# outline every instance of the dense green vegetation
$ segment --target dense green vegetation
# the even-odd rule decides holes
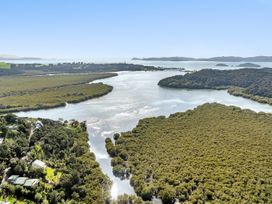
[[[112,201],[112,204],[152,204],[152,202],[150,201],[143,201],[140,197],[133,195],[129,195],[126,194],[118,196],[118,198],[117,199]]]
[[[111,183],[108,178],[102,173],[93,153],[89,152],[88,137],[86,130],[86,124],[75,121],[67,122],[58,122],[50,120],[40,119],[44,126],[37,129],[33,128],[36,119],[18,118],[13,115],[0,116],[0,137],[4,137],[4,141],[0,146],[0,179],[2,179],[4,174],[4,170],[9,167],[6,177],[12,175],[16,175],[39,179],[38,185],[32,188],[19,185],[14,185],[4,181],[1,186],[0,196],[0,200],[7,198],[11,201],[19,200],[24,203],[95,203],[99,204],[109,201],[109,190]],[[45,169],[40,169],[34,168],[31,164],[36,158],[44,162],[49,166]],[[11,130],[10,126],[14,127]]]
[[[10,65],[10,69],[0,69],[0,76],[11,75],[28,75],[47,74],[52,73],[50,74],[72,73],[78,73],[101,72],[106,72],[129,71],[150,71],[163,70],[162,68],[158,68],[153,66],[149,66],[130,64],[123,63],[107,64],[102,64],[84,63],[80,62],[78,63],[68,63],[48,64],[50,65],[42,64],[12,64]]]
[[[200,89],[228,89],[229,93],[238,96],[242,96],[259,102],[264,103],[272,104],[271,100],[272,96],[272,68],[264,68],[262,69],[249,69],[227,70],[215,70],[207,69],[201,70],[196,72],[183,75],[184,76],[179,75],[163,79],[159,83],[160,86],[163,86],[175,88]]]
[[[64,106],[66,102],[74,103],[86,100],[95,97],[101,96],[111,91],[113,87],[100,83],[87,84],[89,82],[98,79],[115,76],[118,74],[110,73],[91,73],[82,75],[80,74],[45,76],[12,76],[0,77],[0,113],[6,112],[47,108],[62,106]]]
[[[0,69],[10,69],[10,64],[4,62],[0,62]]]
[[[258,113],[248,110],[243,110],[237,107],[218,104],[205,104],[187,112],[171,114],[169,118],[162,116],[140,120],[137,126],[132,131],[123,133],[119,136],[115,136],[115,146],[108,138],[106,144],[112,158],[112,164],[116,174],[123,178],[132,175],[131,182],[135,189],[136,193],[146,200],[150,200],[153,195],[160,197],[164,203],[174,203],[176,197],[180,202],[195,203],[272,203],[272,135],[272,114]]]

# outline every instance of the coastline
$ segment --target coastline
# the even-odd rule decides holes
[[[259,103],[264,104],[272,105],[272,98],[264,97],[261,96],[244,93],[243,92],[243,88],[237,87],[213,87],[215,88],[209,87],[199,87],[195,88],[185,87],[175,87],[167,86],[159,84],[157,85],[164,88],[175,89],[179,89],[196,90],[226,90],[228,93],[229,94],[233,96],[245,98]]]
[[[25,81],[21,82],[26,86],[25,89],[19,90],[11,91],[4,93],[0,96],[0,114],[23,112],[48,109],[62,107],[66,106],[67,103],[77,103],[85,101],[94,98],[100,97],[105,95],[112,91],[113,87],[109,85],[102,83],[93,83],[97,80],[118,76],[118,73],[105,73],[100,76],[98,75],[94,78],[88,78],[88,76],[77,82],[73,81],[68,82],[54,86],[54,81],[49,83],[49,85],[45,85],[45,87],[27,87],[29,82]],[[38,83],[42,83],[47,78],[40,78],[44,80],[40,81]],[[51,100],[56,97],[56,100]],[[64,77],[68,78],[66,75]],[[33,78],[39,80],[38,78]],[[59,78],[55,78],[57,79],[55,81],[59,79]],[[60,79],[62,79],[60,75]],[[70,76],[73,77],[73,75]]]
[[[92,95],[85,97],[81,99],[74,100],[70,100],[63,102],[60,103],[55,105],[46,105],[39,107],[21,107],[17,109],[11,110],[13,109],[9,110],[0,109],[0,114],[14,113],[21,112],[25,112],[39,110],[45,110],[54,108],[65,107],[66,105],[66,103],[74,104],[86,101],[94,98],[98,98],[108,94],[108,93],[112,92],[113,88],[112,86],[108,85],[106,85],[109,89],[106,91],[102,93]]]
[[[272,105],[272,98],[259,96],[257,95],[255,95],[244,93],[242,88],[238,87],[231,87],[227,89],[227,92],[231,95],[239,97],[241,97],[252,100],[253,101],[264,104]]]

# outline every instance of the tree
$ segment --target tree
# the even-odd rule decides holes
[[[0,147],[0,160],[3,161],[8,161],[10,159],[11,155],[11,151],[10,147],[6,144],[1,144]]]
[[[176,195],[175,190],[171,187],[169,186],[159,192],[159,196],[162,200],[164,204],[171,204],[175,203],[175,199]]]
[[[4,116],[6,122],[10,124],[15,123],[17,118],[17,116],[13,114],[8,114]]]
[[[44,199],[43,198],[42,194],[37,192],[35,195],[35,200],[39,202],[40,202]]]
[[[151,200],[153,196],[153,191],[152,187],[147,186],[146,188],[145,186],[141,192],[141,196],[143,199],[144,200]]]

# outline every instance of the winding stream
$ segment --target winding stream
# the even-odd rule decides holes
[[[100,80],[99,81],[113,86],[115,90],[105,96],[76,104],[69,104],[65,107],[44,110],[25,112],[21,112],[17,114],[18,116],[50,118],[55,120],[60,118],[67,119],[76,119],[81,121],[86,120],[88,125],[88,129],[90,141],[91,149],[95,154],[98,161],[104,173],[108,175],[113,182],[113,186],[111,192],[112,197],[115,198],[119,195],[125,193],[130,194],[134,194],[134,190],[130,185],[128,180],[121,180],[113,175],[110,163],[110,159],[105,149],[105,145],[104,141],[106,137],[112,137],[114,133],[130,130],[136,125],[139,119],[152,116],[164,115],[168,115],[175,112],[185,111],[207,102],[216,102],[228,105],[233,105],[258,111],[272,112],[272,107],[268,105],[262,104],[246,99],[229,95],[226,91],[208,90],[186,90],[162,88],[156,85],[160,79],[182,73],[174,71],[165,71],[161,72],[119,72],[117,77]]]

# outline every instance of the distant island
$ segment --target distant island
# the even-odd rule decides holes
[[[272,104],[272,69],[270,68],[255,69],[251,68],[252,69],[246,68],[248,69],[228,70],[223,70],[205,69],[195,72],[183,75],[178,75],[166,78],[159,81],[158,85],[165,87],[173,88],[196,89],[227,89],[229,93],[236,96],[240,96],[251,99],[258,102],[263,103]]]
[[[204,58],[200,58],[182,57],[158,57],[140,58],[132,58],[132,60],[136,60],[153,61],[206,61],[225,62],[272,62],[272,56],[261,56],[247,57],[229,56],[219,56],[221,57]]]
[[[151,57],[149,58],[132,58],[132,60],[137,60],[152,61],[196,61],[196,59],[195,58],[183,57]]]
[[[244,67],[249,68],[253,68],[262,67],[260,65],[251,63],[244,63],[237,66],[240,67]]]
[[[228,67],[228,65],[223,63],[218,63],[220,64],[216,64],[216,66],[221,67]]]

